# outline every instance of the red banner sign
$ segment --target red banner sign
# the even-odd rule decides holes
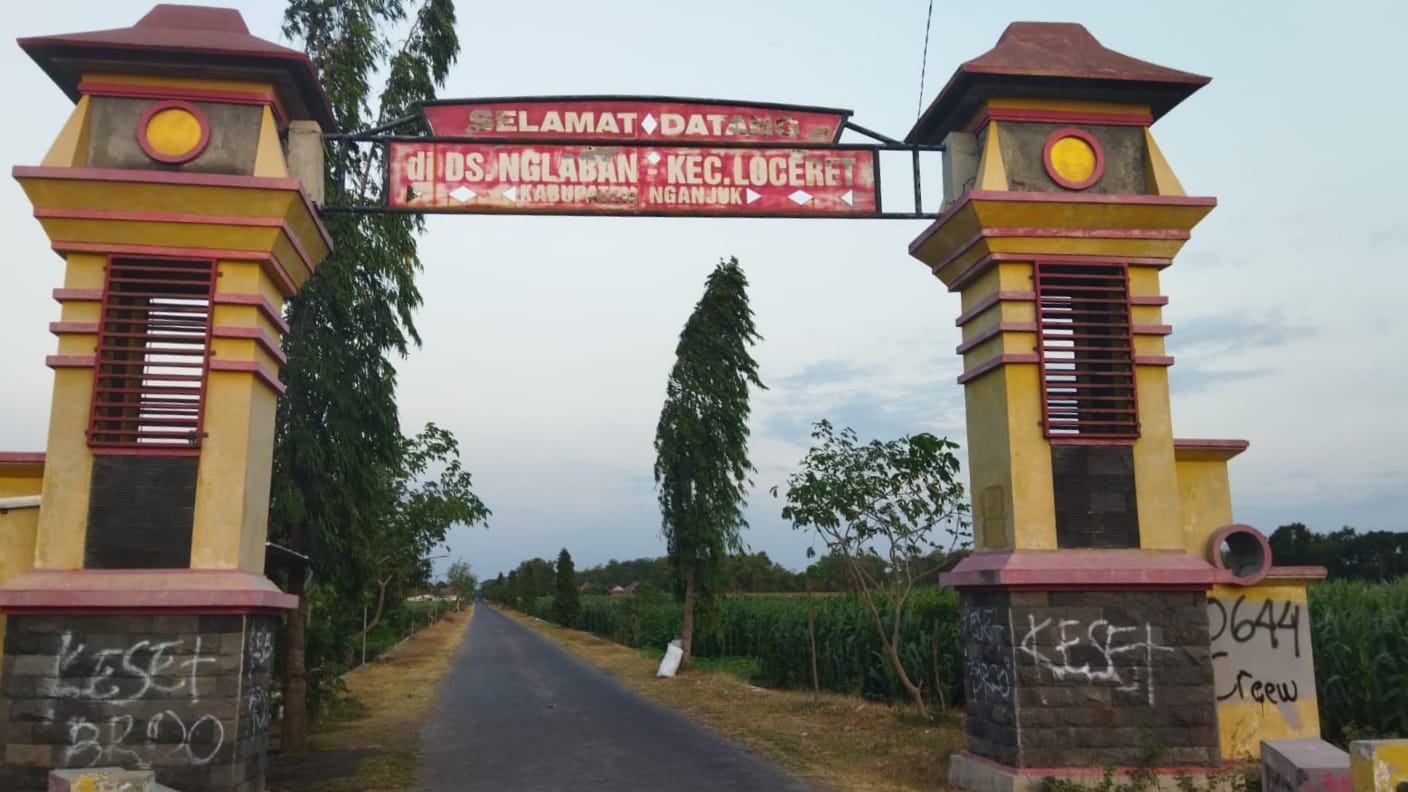
[[[423,108],[433,134],[442,137],[527,140],[633,141],[669,143],[785,143],[803,146],[836,143],[849,112],[782,106],[721,104],[674,99],[622,99],[498,99],[425,104]]]
[[[821,148],[723,148],[633,145],[615,146],[491,144],[398,141],[390,144],[390,206],[427,211],[698,215],[754,215],[831,216],[877,212],[875,152],[871,149],[836,146]]]

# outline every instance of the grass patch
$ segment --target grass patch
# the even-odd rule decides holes
[[[691,661],[691,670],[715,673],[726,673],[745,681],[751,681],[759,672],[759,666],[755,658],[749,657],[735,656],[733,657],[711,658],[694,657]],[[640,653],[654,661],[657,667],[664,655],[664,650],[653,650],[641,649]]]
[[[432,712],[440,682],[445,675],[472,616],[472,608],[466,608],[421,631],[391,651],[384,660],[360,667],[345,675],[346,695],[330,706],[326,715],[314,724],[307,755],[275,758],[270,771],[269,792],[411,792],[417,785],[417,757],[421,727]]]
[[[918,719],[907,707],[879,704],[840,694],[770,690],[749,684],[737,659],[695,660],[691,671],[673,680],[654,677],[661,653],[631,649],[584,632],[569,630],[507,610],[505,614],[547,637],[640,694],[682,712],[747,748],[799,774],[839,790],[859,792],[915,792],[945,789],[949,756],[962,748],[963,740],[962,718],[956,713],[945,713],[931,722]],[[710,671],[710,663],[722,663],[727,667]]]

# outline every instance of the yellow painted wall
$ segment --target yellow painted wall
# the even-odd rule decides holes
[[[1314,738],[1320,736],[1311,639],[1310,613],[1306,603],[1308,580],[1275,580],[1251,587],[1216,585],[1209,593],[1209,625],[1212,647],[1220,738],[1223,760],[1258,758],[1262,739]],[[1286,702],[1276,700],[1286,690],[1294,690],[1295,700]],[[1269,682],[1274,687],[1271,696],[1263,692]]]
[[[974,529],[974,545],[978,550],[1012,548],[1015,535],[1013,517],[1010,441],[1006,407],[1007,390],[1005,370],[999,369],[965,384],[970,492]]]
[[[1394,792],[1408,786],[1408,739],[1359,741],[1351,743],[1350,757],[1351,767],[1351,781],[1354,792]]]
[[[1226,460],[1176,460],[1179,497],[1179,511],[1182,528],[1182,548],[1195,556],[1204,557],[1209,538],[1214,531],[1233,522],[1229,477]]]

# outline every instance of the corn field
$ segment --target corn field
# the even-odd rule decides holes
[[[1312,585],[1309,598],[1322,733],[1330,740],[1408,735],[1408,578],[1389,583],[1332,581]],[[720,601],[720,631],[696,635],[694,649],[698,657],[752,657],[758,663],[757,685],[805,690],[812,686],[806,598],[794,596],[730,596]],[[852,595],[815,597],[813,604],[819,685],[823,690],[901,701],[905,696],[881,652],[878,636],[863,603]],[[958,597],[950,588],[916,589],[903,616],[901,654],[907,671],[923,688],[932,705],[952,707],[962,704],[962,651],[958,633]],[[682,606],[657,593],[654,597],[583,597],[581,613],[572,626],[636,648],[660,651],[680,632]],[[534,604],[533,615],[548,620],[551,614],[551,598],[543,598]]]
[[[1408,577],[1387,583],[1328,581],[1311,586],[1309,596],[1318,699],[1322,732],[1327,739],[1338,742],[1353,739],[1408,736]]]
[[[807,623],[807,598],[796,596],[729,596],[720,601],[720,629],[714,633],[696,633],[693,650],[698,657],[753,657],[759,666],[757,685],[807,690],[812,686],[810,641]],[[812,608],[816,634],[818,682],[820,689],[881,699],[899,699],[907,697],[883,655],[879,638],[864,604],[852,595],[814,597]],[[914,592],[902,617],[900,653],[908,675],[920,685],[931,703],[949,707],[961,702],[961,649],[958,636],[958,598],[952,589],[926,588]],[[638,597],[583,597],[581,613],[572,626],[632,647],[661,650],[679,633],[682,622],[682,606],[665,598],[645,599]],[[546,620],[550,617],[550,597],[535,602],[532,614]]]

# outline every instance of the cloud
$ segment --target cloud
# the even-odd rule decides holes
[[[1316,327],[1287,320],[1282,309],[1278,307],[1259,318],[1242,315],[1211,315],[1196,317],[1183,321],[1169,338],[1167,345],[1171,352],[1203,360],[1250,350],[1272,348],[1313,337],[1318,332]]]
[[[861,437],[891,438],[925,431],[951,436],[961,434],[964,426],[963,391],[953,380],[959,362],[954,359],[912,359],[908,365],[899,362],[864,365],[842,360],[829,360],[812,363],[795,373],[779,378],[760,410],[759,433],[797,445],[807,445],[813,423],[825,417],[838,426],[851,426]]]
[[[1178,359],[1178,364],[1171,372],[1169,378],[1170,391],[1174,394],[1183,395],[1205,391],[1217,386],[1258,378],[1268,373],[1265,369],[1218,369],[1200,365],[1195,359],[1190,362],[1190,356]]]

